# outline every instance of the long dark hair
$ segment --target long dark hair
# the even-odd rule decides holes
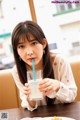
[[[17,24],[12,33],[12,44],[14,57],[18,73],[21,83],[24,84],[27,82],[27,78],[26,71],[27,71],[26,67],[26,63],[22,60],[20,60],[17,50],[17,46],[19,42],[21,36],[23,36],[27,38],[28,41],[29,38],[28,33],[31,33],[36,39],[40,44],[43,44],[43,39],[46,38],[42,30],[39,25],[32,21],[23,21],[25,22],[21,22]],[[45,48],[45,54],[43,54],[43,78],[53,78],[54,80],[54,73],[52,65],[51,56],[50,58],[50,53],[48,45],[48,43]]]

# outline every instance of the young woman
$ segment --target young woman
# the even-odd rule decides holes
[[[70,65],[68,64],[64,58],[57,54],[51,53],[50,53],[47,40],[42,30],[39,25],[34,22],[30,21],[26,21],[18,24],[14,29],[12,35],[12,42],[13,52],[15,60],[15,65],[12,71],[12,74],[14,78],[16,84],[20,92],[21,106],[28,109],[28,110],[33,111],[35,108],[36,110],[38,106],[43,105],[49,105],[61,103],[68,103],[73,102],[77,94],[77,89],[73,76]],[[29,97],[30,93],[30,89],[27,78],[27,71],[32,71],[32,59],[34,60],[35,66],[35,71],[42,70],[42,74],[43,78],[39,85],[39,90],[44,93],[44,98],[41,100],[30,100]]]

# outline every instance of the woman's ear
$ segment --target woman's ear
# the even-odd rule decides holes
[[[44,50],[47,44],[47,41],[45,37],[43,40],[43,48]]]

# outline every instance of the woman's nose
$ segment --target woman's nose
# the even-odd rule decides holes
[[[26,52],[28,56],[29,55],[32,55],[33,54],[33,50],[31,48],[27,48]]]

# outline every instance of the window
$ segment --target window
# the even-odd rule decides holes
[[[64,2],[62,3],[56,4],[56,8],[58,13],[59,13],[71,10],[71,9],[75,9],[80,7],[80,0],[75,0],[75,1],[70,3],[66,3],[66,1],[65,0],[61,1],[63,0],[59,0],[60,2]]]
[[[76,8],[80,7],[80,1],[80,0],[78,0],[79,3],[75,3]],[[77,2],[77,0],[75,1]]]
[[[60,9],[61,11],[65,10],[65,6],[64,5],[60,5]]]
[[[80,46],[80,42],[78,41],[72,43],[72,47],[76,47]]]
[[[49,49],[52,50],[57,49],[57,43],[53,43],[49,44]]]
[[[72,4],[67,4],[67,8],[69,9],[72,9]]]
[[[0,0],[0,18],[3,18],[3,14],[2,5],[2,0]]]

